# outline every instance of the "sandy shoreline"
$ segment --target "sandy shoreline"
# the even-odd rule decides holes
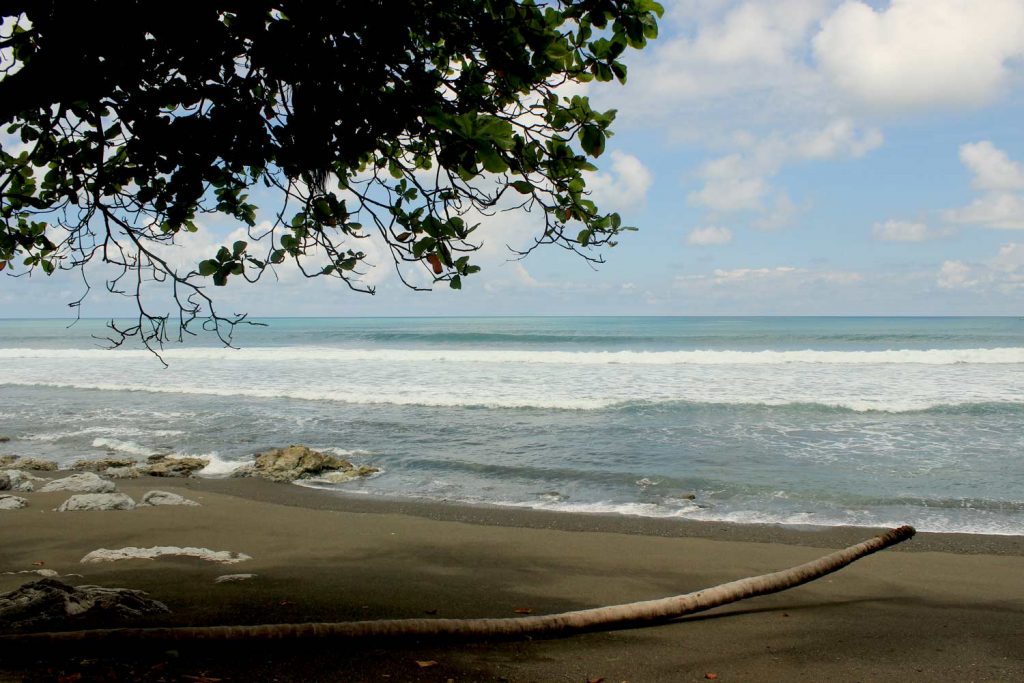
[[[163,479],[118,480],[118,488],[138,500],[145,491],[161,488],[200,501],[201,508],[161,507],[109,512],[52,512],[67,493],[28,493],[29,509],[0,512],[0,572],[31,570],[37,561],[62,574],[84,574],[71,582],[143,589],[172,608],[172,615],[147,622],[160,625],[288,622],[437,616],[453,617],[512,616],[523,607],[539,614],[673,595],[797,564],[873,535],[865,529],[812,530],[454,505],[333,495],[301,487],[250,480]],[[158,652],[119,666],[100,661],[85,667],[55,655],[18,662],[0,658],[0,679],[47,678],[46,668],[78,667],[87,677],[108,665],[125,678],[157,679],[152,666],[167,680],[204,675],[224,680],[559,681],[689,681],[713,672],[723,681],[826,680],[1019,680],[1024,678],[1024,537],[921,533],[916,539],[806,586],[651,628],[584,634],[567,638],[511,642],[408,641],[388,644],[293,646],[180,650],[174,658]],[[192,559],[135,560],[84,566],[78,560],[97,547],[195,546],[246,553],[253,559],[227,567]],[[214,584],[216,575],[256,573],[249,582]],[[0,591],[11,590],[31,577],[0,574]],[[420,668],[415,661],[438,661],[437,667]]]

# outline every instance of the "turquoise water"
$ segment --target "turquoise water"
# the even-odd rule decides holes
[[[925,530],[1024,534],[1024,320],[1013,318],[384,318],[376,319],[280,319],[237,331],[238,349],[224,349],[208,338],[165,349],[166,368],[146,350],[102,349],[102,321],[83,321],[68,330],[62,321],[0,320],[0,433],[13,438],[0,451],[71,461],[110,452],[141,457],[158,452],[207,455],[214,477],[269,447],[301,442],[383,468],[380,476],[336,487],[355,492],[571,510],[748,522],[827,525],[912,523]]]

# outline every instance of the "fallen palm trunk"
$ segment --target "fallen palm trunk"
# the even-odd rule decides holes
[[[441,635],[491,637],[504,636],[547,635],[648,622],[659,622],[707,610],[747,598],[774,593],[798,586],[834,572],[863,557],[911,538],[916,533],[912,526],[902,526],[863,542],[790,569],[743,579],[687,594],[660,599],[549,615],[507,618],[453,619],[430,619],[422,618],[349,622],[232,626],[157,628],[125,628],[11,635],[0,637],[0,643],[73,641],[268,640],[312,638],[348,638],[402,636],[436,636]]]

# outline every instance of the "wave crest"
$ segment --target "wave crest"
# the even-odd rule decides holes
[[[184,361],[293,362],[477,363],[558,364],[569,365],[739,365],[818,364],[847,365],[913,364],[936,365],[972,364],[1024,364],[1024,347],[952,349],[898,349],[871,351],[799,350],[782,351],[776,350],[747,351],[729,350],[635,351],[573,351],[485,349],[359,349],[306,346],[302,347],[201,348],[180,348],[163,350],[164,358]],[[139,359],[152,360],[152,353],[143,350],[2,348],[0,359],[11,360],[35,359],[110,362]]]

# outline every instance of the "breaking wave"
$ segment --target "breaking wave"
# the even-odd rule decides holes
[[[350,362],[418,363],[500,363],[584,365],[757,365],[802,364],[859,365],[901,364],[945,365],[966,364],[1024,364],[1024,347],[955,349],[848,351],[818,350],[781,351],[773,350],[749,351],[718,350],[654,351],[557,351],[489,349],[357,349],[307,346],[303,347],[207,348],[178,348],[165,350],[160,354],[167,360],[233,362],[345,363]],[[90,361],[97,363],[137,360],[154,361],[153,354],[143,350],[1,348],[0,360],[42,359],[49,360]]]

